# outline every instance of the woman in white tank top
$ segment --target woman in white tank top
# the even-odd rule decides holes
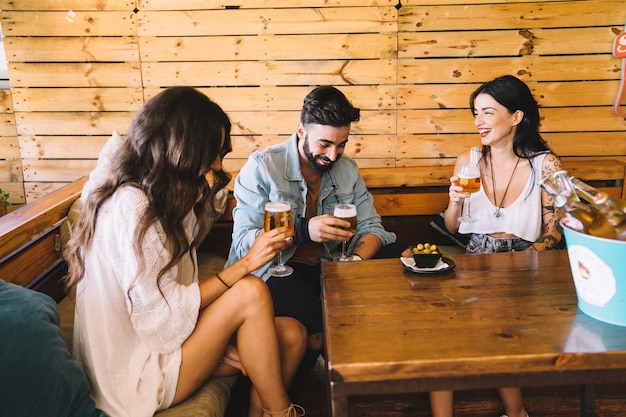
[[[555,249],[561,240],[561,231],[558,223],[562,214],[555,208],[553,198],[539,187],[537,182],[542,176],[551,175],[562,168],[560,159],[551,151],[539,132],[539,112],[537,103],[527,85],[514,76],[506,75],[481,85],[470,97],[470,104],[482,145],[482,153],[479,163],[481,182],[479,191],[473,194],[463,193],[456,174],[461,164],[469,162],[470,151],[463,152],[457,159],[449,190],[450,200],[444,214],[446,228],[452,233],[471,234],[466,253],[485,253]],[[498,388],[508,417],[527,417],[519,387]],[[431,392],[431,408],[433,417],[452,417],[453,393],[449,391]],[[470,197],[472,217],[477,220],[473,223],[460,223],[458,219],[462,212],[465,197]]]

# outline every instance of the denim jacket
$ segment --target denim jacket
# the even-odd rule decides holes
[[[230,265],[245,255],[264,226],[264,206],[269,201],[285,200],[291,203],[297,231],[299,222],[305,221],[307,185],[301,172],[297,144],[298,138],[295,132],[286,142],[252,153],[235,180],[234,194],[237,204],[233,211],[233,219],[234,223],[231,248],[226,266]],[[361,235],[373,234],[379,237],[383,245],[395,242],[396,235],[383,229],[381,218],[375,210],[373,197],[366,188],[356,163],[349,156],[343,155],[329,171],[324,173],[321,180],[317,211],[318,215],[333,213],[334,206],[339,203],[351,203],[357,206],[357,231],[348,250],[349,254]],[[324,242],[324,257],[320,260],[329,260],[342,242],[336,241]],[[268,269],[276,261],[272,261],[253,273],[265,280],[269,279]],[[292,246],[284,251],[282,255],[284,263],[288,261],[296,251],[296,247]]]

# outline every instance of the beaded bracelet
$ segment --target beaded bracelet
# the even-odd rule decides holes
[[[229,289],[232,287],[226,283],[220,276],[219,273],[215,273],[216,278],[225,286],[226,286],[228,290]]]

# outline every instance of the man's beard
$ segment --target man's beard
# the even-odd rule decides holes
[[[308,138],[308,134],[306,134],[304,140],[303,146],[303,150],[307,158],[309,165],[317,172],[325,172],[330,170],[337,161],[341,158],[342,154],[337,154],[336,160],[332,161],[325,156],[321,155],[313,155],[310,150]],[[317,163],[318,158],[322,160],[329,163],[328,165],[321,165]]]

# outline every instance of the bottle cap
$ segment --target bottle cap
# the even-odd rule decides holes
[[[560,208],[564,207],[567,203],[568,199],[567,196],[566,196],[562,194],[558,194],[555,198],[555,207],[556,205],[559,209]]]

